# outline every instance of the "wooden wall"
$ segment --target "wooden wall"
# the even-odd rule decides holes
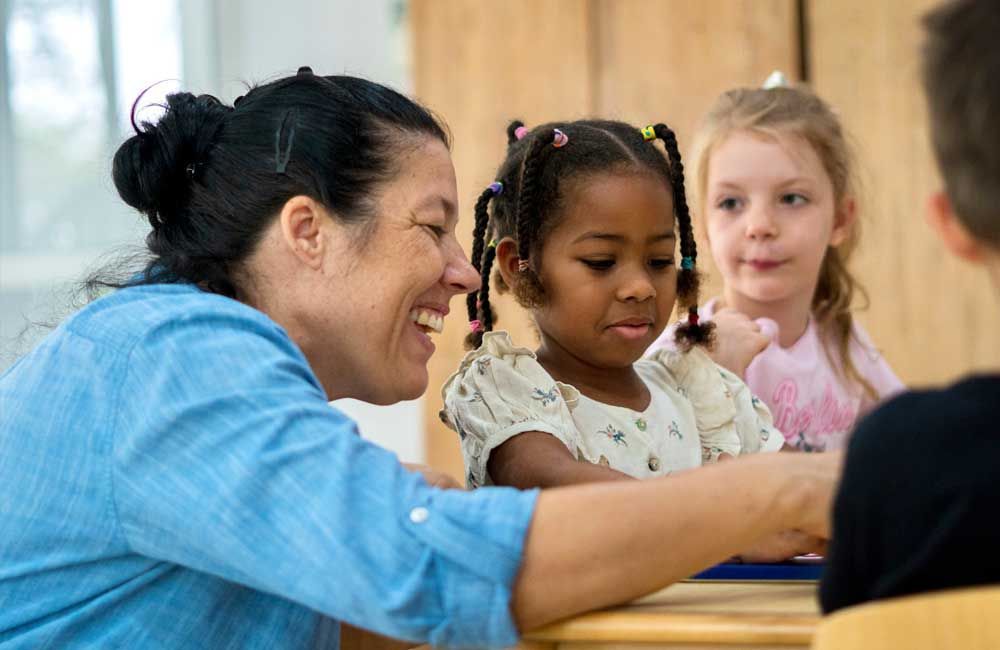
[[[933,2],[926,0],[865,1],[781,0],[562,0],[410,0],[415,94],[447,120],[452,132],[463,220],[459,227],[465,247],[469,247],[474,197],[489,183],[505,149],[505,125],[516,117],[528,123],[588,116],[615,117],[640,125],[662,120],[674,127],[684,150],[701,115],[718,93],[732,86],[759,84],[772,69],[781,69],[794,79],[804,72],[819,93],[834,104],[857,143],[866,187],[863,243],[854,263],[872,297],[871,307],[860,316],[905,382],[913,384],[946,381],[968,369],[1000,365],[1000,318],[979,305],[990,292],[986,277],[947,258],[923,223],[923,204],[928,191],[937,185],[917,79],[919,32],[917,19]],[[456,298],[430,367],[431,381],[425,408],[428,463],[462,477],[457,436],[439,423],[440,387],[463,356],[461,341],[466,332],[464,305]],[[526,318],[509,299],[498,303],[503,326],[519,340],[532,341]],[[708,293],[719,286],[715,273],[708,284]]]

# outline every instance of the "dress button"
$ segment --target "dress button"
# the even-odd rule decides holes
[[[409,515],[411,522],[418,524],[424,523],[429,517],[429,512],[427,508],[421,507],[416,507],[411,510]]]
[[[648,468],[652,471],[657,472],[660,468],[660,460],[655,456],[651,456],[648,460]]]

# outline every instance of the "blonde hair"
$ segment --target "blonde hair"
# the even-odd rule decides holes
[[[810,145],[824,166],[833,186],[835,210],[843,210],[848,199],[858,196],[858,183],[855,173],[855,158],[838,119],[828,104],[807,89],[801,88],[778,87],[767,89],[743,88],[727,91],[719,97],[705,118],[695,138],[694,150],[696,191],[699,209],[704,210],[709,162],[712,151],[734,132],[751,132],[775,138],[781,135],[799,136]],[[850,358],[850,342],[855,330],[851,309],[856,293],[867,303],[867,293],[850,271],[847,264],[860,239],[860,224],[856,221],[838,247],[829,246],[823,260],[810,309],[822,336],[833,344],[823,346],[829,359],[847,381],[856,383],[869,397],[878,398],[877,392],[859,372]]]

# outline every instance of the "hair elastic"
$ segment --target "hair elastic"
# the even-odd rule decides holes
[[[487,186],[492,191],[494,195],[500,195],[503,191],[503,186],[502,182],[496,181]]]
[[[789,87],[789,83],[787,77],[779,70],[774,70],[764,81],[761,87],[762,89],[785,88]]]
[[[553,142],[553,146],[556,148],[560,148],[564,146],[568,143],[569,139],[567,135],[562,131],[558,129],[554,129]]]
[[[650,141],[656,139],[655,127],[652,125],[648,125],[641,128],[640,131],[643,137],[644,141]]]
[[[529,268],[529,262],[526,258],[518,261],[518,272],[526,272]]]
[[[695,265],[694,258],[687,256],[682,257],[681,266],[682,269],[689,270],[693,269]]]
[[[523,139],[528,133],[528,128],[522,125],[518,127],[514,130],[514,134],[517,140]]]
[[[697,309],[693,309],[689,312],[688,321],[691,326],[697,326],[699,322],[699,315]]]
[[[187,165],[185,169],[188,179],[192,181],[196,179],[200,172],[202,167],[203,167],[202,163],[191,162]]]
[[[469,321],[470,329],[473,333],[478,332],[482,332],[484,329],[482,324],[479,319]]]

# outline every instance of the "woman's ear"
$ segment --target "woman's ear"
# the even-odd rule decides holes
[[[517,283],[519,273],[518,268],[519,259],[517,251],[517,244],[513,238],[509,237],[505,237],[497,244],[496,257],[495,263],[507,287],[513,288]]]
[[[834,216],[834,221],[829,245],[834,247],[838,246],[848,238],[857,219],[857,203],[854,197],[848,196],[841,201],[838,209]]]
[[[967,229],[955,213],[951,202],[946,193],[941,190],[930,195],[927,204],[926,220],[948,250],[961,259],[974,263],[980,263],[984,261],[987,250]]]
[[[329,216],[324,207],[313,199],[303,195],[297,195],[285,202],[279,215],[279,221],[282,239],[292,254],[300,261],[312,269],[319,269],[322,265],[326,247],[323,225],[329,221]]]

